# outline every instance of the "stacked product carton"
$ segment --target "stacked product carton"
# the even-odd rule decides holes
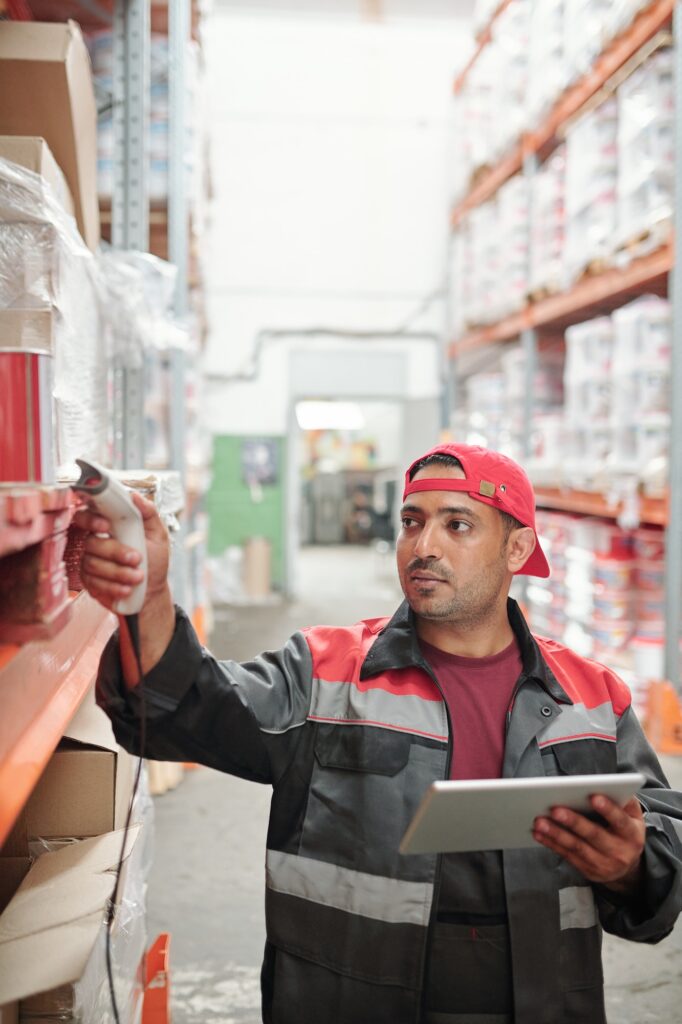
[[[612,256],[617,217],[618,151],[617,142],[617,101],[613,97],[578,121],[567,134],[565,203],[566,211],[566,240],[564,256],[564,276],[566,286],[570,286],[586,269],[594,267],[598,269]]]
[[[674,158],[674,93],[672,49],[663,49],[656,52],[621,85],[618,91],[618,241],[624,245],[648,236],[654,244],[661,244],[669,234],[673,208]]]
[[[59,468],[87,450],[96,459],[105,455],[106,415],[105,357],[101,347],[99,282],[94,254],[100,241],[96,186],[96,110],[87,50],[77,25],[1,22],[0,29],[0,339],[2,350],[3,390],[14,397],[4,435],[1,477],[6,480],[50,482]]]
[[[107,716],[94,704],[94,694],[90,690],[54,754],[0,856],[0,873],[6,880],[0,916],[0,992],[5,1001],[14,1003],[18,1024],[33,1022],[114,1022],[106,965],[106,921],[108,902],[114,896],[115,870],[122,851],[123,829],[132,793],[136,761],[117,746]],[[152,806],[143,777],[135,799],[111,932],[111,954],[121,1023],[132,1024],[139,1018],[143,985],[142,966],[147,940],[145,920],[146,890],[151,861]]]
[[[636,711],[645,711],[648,683],[663,677],[664,621],[663,603],[664,551],[664,532],[651,526],[627,532],[611,522],[539,509],[537,517],[538,531],[552,567],[551,577],[546,580],[531,579],[526,589],[525,597],[533,630],[567,644],[583,654],[608,664],[623,676],[631,689]]]
[[[3,479],[50,481],[56,472],[87,451],[96,459],[105,458],[107,435],[106,360],[100,321],[101,289],[96,259],[82,241],[72,217],[62,208],[43,177],[3,157],[0,145],[0,323],[5,325],[3,345],[23,349],[26,359],[37,361],[44,374],[38,378],[28,376],[25,392],[33,397],[26,407],[26,422],[24,428],[17,418],[9,427],[15,450]],[[55,427],[52,443],[48,440],[54,415]],[[32,470],[30,454],[40,451],[40,459],[34,455]],[[15,325],[13,342],[11,324]]]
[[[641,298],[605,317],[571,327],[566,332],[565,396],[566,460],[567,474],[589,486],[599,477],[631,477],[655,490],[655,480],[665,477],[670,421],[670,363],[672,339],[671,309],[668,301],[654,296]]]
[[[560,146],[549,158],[531,179],[530,222],[529,287],[530,296],[538,297],[561,290],[563,283],[563,258],[565,243],[565,175],[566,153],[565,146]]]

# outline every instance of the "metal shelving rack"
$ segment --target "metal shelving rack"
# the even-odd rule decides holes
[[[577,282],[570,290],[527,303],[525,308],[493,324],[471,330],[451,341],[449,348],[453,388],[460,376],[458,364],[462,356],[520,337],[526,356],[526,397],[524,405],[525,446],[528,450],[533,409],[532,384],[540,331],[557,334],[567,326],[613,310],[646,291],[669,295],[673,310],[673,350],[671,372],[671,424],[669,448],[669,488],[665,500],[642,499],[641,508],[642,521],[666,526],[665,586],[665,676],[681,693],[679,636],[682,613],[682,503],[682,264],[674,259],[674,244],[671,240],[657,250],[632,261],[626,269],[611,268]],[[490,199],[509,178],[520,172],[532,177],[538,165],[555,146],[562,128],[591,100],[597,96],[662,29],[672,26],[675,61],[675,155],[677,196],[682,190],[682,0],[652,0],[625,31],[609,44],[583,79],[566,89],[536,129],[520,138],[498,162],[486,170],[451,212],[451,228],[455,228],[469,211]],[[597,494],[538,487],[538,504],[549,508],[615,518],[618,511]],[[489,25],[480,36],[473,56],[455,81],[455,93],[461,90],[471,68],[491,39],[491,26],[510,1],[502,0]],[[682,238],[682,208],[676,202],[672,238]]]
[[[116,0],[113,21],[113,107],[114,143],[116,155],[112,204],[112,244],[115,248],[147,251],[149,244],[148,159],[148,132],[150,73],[150,19],[149,0]],[[114,368],[114,414],[115,460],[118,468],[144,466],[144,402],[145,382],[144,365],[136,367],[119,362]]]

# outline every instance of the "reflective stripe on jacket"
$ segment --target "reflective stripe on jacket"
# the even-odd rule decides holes
[[[273,787],[266,860],[266,947],[263,974],[263,1013],[265,1024],[414,1024],[424,1020],[422,993],[440,858],[430,855],[400,856],[399,842],[430,782],[448,777],[451,739],[447,709],[434,677],[419,650],[410,609],[403,603],[392,619],[367,620],[349,628],[315,627],[295,634],[279,651],[266,653],[248,663],[218,662],[201,647],[185,615],[179,609],[175,633],[166,654],[145,680],[148,758],[199,762]],[[532,636],[516,604],[509,601],[509,615],[524,663],[508,718],[503,775],[514,777],[641,770],[648,781],[638,796],[646,812],[645,882],[635,901],[623,899],[588,881],[567,863],[543,847],[503,852],[503,866],[512,959],[516,1024],[598,1024],[605,1021],[601,959],[601,928],[630,940],[656,942],[670,932],[682,904],[682,796],[672,792],[631,708],[628,689],[613,672],[553,642]],[[127,691],[121,679],[116,638],[102,656],[97,697],[111,718],[118,741],[131,752],[139,752],[139,693]]]

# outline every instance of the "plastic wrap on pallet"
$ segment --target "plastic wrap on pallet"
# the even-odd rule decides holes
[[[565,167],[566,157],[565,146],[560,146],[531,179],[531,198],[530,202],[531,226],[529,273],[529,289],[532,296],[539,298],[544,293],[552,293],[561,290],[563,279],[563,257],[565,241]]]
[[[143,365],[145,352],[167,349],[173,347],[186,348],[188,343],[187,331],[169,317],[178,270],[171,264],[148,253],[119,250],[105,247],[99,258],[103,277],[105,281],[108,301],[104,322],[109,354],[114,363],[136,369]]]
[[[43,312],[49,329],[54,359],[54,379],[53,394],[55,398],[57,465],[64,468],[86,449],[98,460],[106,457],[108,421],[107,408],[107,366],[101,326],[102,284],[96,259],[80,238],[73,219],[64,211],[40,175],[0,158],[0,309],[29,310],[30,324],[36,325],[35,310]]]

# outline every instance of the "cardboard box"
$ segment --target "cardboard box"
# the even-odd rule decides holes
[[[68,215],[75,216],[74,203],[67,182],[44,139],[36,136],[18,136],[0,135],[0,158],[10,161],[38,175],[49,185],[53,195]]]
[[[0,134],[16,136],[34,135],[45,139],[65,177],[73,198],[78,227],[88,247],[94,251],[100,239],[97,187],[97,114],[89,56],[79,28],[74,21],[66,24],[4,21],[0,23]]]
[[[90,966],[89,986],[106,985],[106,966],[102,955],[101,942],[107,904],[112,895],[123,836],[119,831],[68,845],[53,853],[47,853],[36,860],[0,919],[0,998],[8,1003],[50,993],[39,997],[36,1005],[62,1008],[69,999],[75,1004],[75,988]],[[138,839],[141,827],[133,826],[127,840],[126,858],[130,858]],[[94,952],[99,953],[96,964],[92,962]],[[126,979],[132,987],[135,976]]]
[[[95,702],[93,688],[87,694],[29,799],[22,814],[22,825],[29,841],[39,838],[89,837],[103,834],[124,826],[132,792],[137,760],[118,747],[108,718]]]
[[[14,1002],[0,1007],[0,1024],[18,1024],[19,1020],[18,1012],[19,1008],[18,1002]]]
[[[9,350],[42,353],[48,355],[54,355],[54,344],[56,313],[53,307],[46,306],[42,308],[18,309],[0,309],[0,350]]]
[[[0,915],[11,900],[29,871],[31,861],[27,856],[15,857],[2,855],[0,859]]]

